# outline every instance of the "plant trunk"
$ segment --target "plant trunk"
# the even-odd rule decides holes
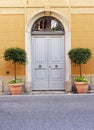
[[[81,63],[79,66],[80,76],[82,76],[82,72]]]
[[[16,82],[16,62],[14,62],[14,76]]]

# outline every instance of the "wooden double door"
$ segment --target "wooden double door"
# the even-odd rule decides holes
[[[64,77],[65,73],[64,64],[64,36],[62,35],[33,35],[32,38],[32,86],[33,90],[63,90],[64,88]]]

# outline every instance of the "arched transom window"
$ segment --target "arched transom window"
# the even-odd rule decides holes
[[[35,32],[54,32],[52,33],[56,32],[60,32],[64,33],[64,31],[65,33],[64,28],[60,21],[59,22],[56,18],[50,17],[44,16],[46,17],[43,17],[39,19],[36,21],[35,22],[33,25],[31,33],[32,31],[32,33]]]

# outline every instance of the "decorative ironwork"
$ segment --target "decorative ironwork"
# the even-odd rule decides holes
[[[34,31],[38,32],[36,31],[41,32],[55,32],[59,31],[64,33],[65,31],[63,26],[60,21],[59,22],[56,18],[50,17],[44,16],[46,17],[43,17],[37,20],[34,24],[32,28],[32,32],[36,32]]]

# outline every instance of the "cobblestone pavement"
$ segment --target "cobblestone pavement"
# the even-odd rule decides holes
[[[0,130],[94,130],[94,94],[58,94],[54,95],[23,95],[15,96],[9,95],[0,96]]]

